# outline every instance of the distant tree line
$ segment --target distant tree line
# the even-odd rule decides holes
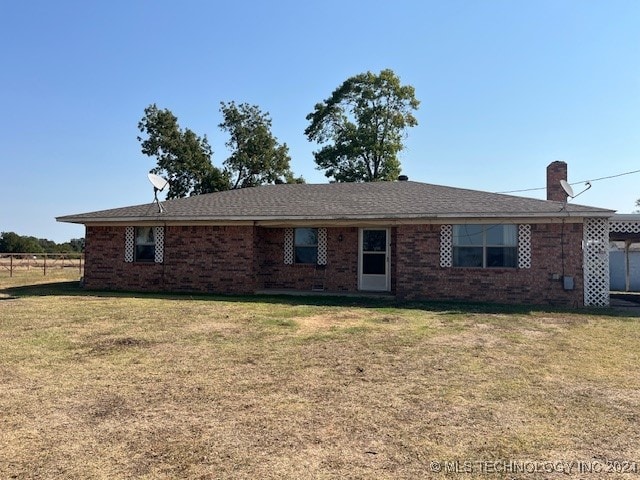
[[[171,185],[166,198],[177,198],[225,190],[281,183],[304,183],[304,179],[293,174],[287,145],[278,141],[271,131],[272,123],[269,113],[265,113],[256,105],[220,102],[223,121],[217,126],[229,135],[226,145],[232,153],[218,168],[213,163],[213,151],[206,136],[199,136],[191,130],[180,127],[177,117],[168,109],[160,109],[153,103],[145,109],[143,117],[138,124],[142,153],[157,159],[157,166],[150,172],[165,176]],[[412,112],[420,106],[413,87],[401,85],[399,77],[389,68],[377,74],[368,72],[348,78],[324,101],[316,104],[313,112],[305,118],[310,122],[304,133],[308,140],[320,144],[322,148],[314,153],[317,169],[322,170],[332,182],[363,182],[396,180],[401,170],[398,154],[402,150],[407,128],[418,124]]]
[[[46,239],[40,239],[30,236],[22,236],[12,232],[0,232],[0,253],[32,253],[36,254],[53,253],[78,253],[83,251],[84,247],[84,238],[72,239],[67,242],[59,244],[53,241]]]

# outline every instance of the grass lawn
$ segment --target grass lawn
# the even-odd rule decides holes
[[[85,292],[61,274],[57,277],[0,277],[0,478],[291,478],[389,478],[607,478],[640,478],[639,473],[608,473],[604,470],[633,470],[640,457],[640,318],[590,311],[569,312],[446,304],[395,305],[389,301],[321,298],[174,296]],[[505,474],[504,469],[521,467],[538,473]],[[594,469],[595,473],[578,474],[579,469]]]

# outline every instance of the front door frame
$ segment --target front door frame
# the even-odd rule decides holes
[[[384,227],[359,228],[358,239],[358,290],[363,291],[372,291],[389,292],[391,288],[391,229]],[[383,277],[380,275],[367,275],[363,274],[363,232],[366,230],[384,230],[386,234],[385,267],[385,276],[384,280],[379,278],[373,285],[366,280],[376,280],[374,277]]]

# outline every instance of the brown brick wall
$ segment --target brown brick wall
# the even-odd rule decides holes
[[[165,236],[165,282],[166,290],[223,293],[253,293],[257,288],[255,274],[255,227],[245,226],[176,226],[167,228]]]
[[[126,263],[124,259],[125,251],[125,227],[100,227],[88,226],[86,230],[85,255],[86,259],[85,263],[84,280],[86,288],[91,289],[124,290],[140,290],[157,291],[163,289],[162,278],[162,265],[153,263]]]
[[[440,225],[428,225],[402,226],[397,229],[396,295],[401,298],[414,299],[475,301],[514,304],[542,304],[576,306],[583,306],[583,283],[581,243],[582,237],[582,224],[566,224],[562,234],[562,224],[533,224],[531,234],[532,262],[531,269],[440,268]],[[560,239],[564,236],[564,274],[574,276],[575,290],[565,291],[561,279],[553,280],[553,274],[562,275],[563,258]]]
[[[286,289],[311,290],[315,273],[315,267],[311,265],[294,264],[288,265],[284,263],[284,241],[285,229],[259,228],[258,233],[260,243],[258,269],[258,282],[264,289]],[[326,290],[336,292],[357,292],[358,232],[358,228],[327,228],[327,264],[324,271],[325,285]]]
[[[255,227],[171,226],[165,229],[164,263],[124,263],[125,227],[98,227],[88,226],[86,236],[85,286],[90,289],[203,292],[222,293],[251,293],[258,289],[294,289],[310,292],[316,268],[310,265],[284,265],[284,229]],[[534,224],[531,231],[532,265],[531,269],[473,269],[440,267],[440,225],[405,225],[391,228],[392,254],[391,258],[392,292],[402,299],[460,300],[523,304],[549,304],[581,306],[583,301],[582,252],[582,224],[565,224],[564,229],[564,273],[575,277],[574,291],[563,291],[562,280],[552,280],[552,274],[562,274],[561,224]],[[358,252],[358,228],[328,228],[325,289],[332,292],[357,292]]]
[[[256,289],[254,250],[254,227],[170,226],[165,228],[164,251],[164,263],[128,263],[124,262],[125,227],[89,227],[87,228],[86,247],[85,286],[90,289],[101,289],[147,291],[178,291],[229,293],[253,293]]]

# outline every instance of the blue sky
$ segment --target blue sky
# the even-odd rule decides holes
[[[154,198],[146,175],[156,162],[139,151],[137,123],[150,103],[172,110],[183,127],[208,136],[218,167],[226,157],[225,136],[220,129],[219,101],[249,102],[270,113],[276,138],[289,145],[293,171],[311,183],[326,183],[324,173],[315,169],[312,153],[318,147],[305,139],[306,115],[349,76],[391,67],[405,84],[414,85],[421,106],[417,114],[419,125],[409,131],[401,160],[403,172],[412,180],[495,192],[544,187],[546,166],[555,159],[568,162],[570,183],[640,170],[640,2],[633,0],[545,0],[287,1],[68,1],[4,1],[0,2],[0,230],[60,241],[83,236],[85,227],[54,222],[56,216],[149,202]],[[640,172],[596,182],[577,202],[631,213],[640,194]],[[543,199],[544,190],[522,194]]]

